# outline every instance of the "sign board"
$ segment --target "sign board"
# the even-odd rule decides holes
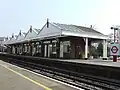
[[[110,51],[110,55],[118,55],[116,56],[120,55],[120,45],[118,44],[111,44]]]
[[[45,41],[42,43],[46,44],[50,43],[50,41]]]

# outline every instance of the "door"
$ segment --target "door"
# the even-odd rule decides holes
[[[75,58],[79,58],[77,59],[82,58],[81,47],[78,45],[76,45],[75,50]]]

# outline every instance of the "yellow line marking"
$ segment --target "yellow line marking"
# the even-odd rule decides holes
[[[18,72],[13,70],[13,69],[8,68],[7,66],[1,65],[2,66],[7,69],[22,77],[25,79],[29,80],[30,81],[39,86],[45,89],[46,90],[52,90],[52,89],[45,86],[32,79],[31,79],[24,75]]]

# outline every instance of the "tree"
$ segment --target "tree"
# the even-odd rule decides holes
[[[94,57],[95,58],[99,57],[98,56],[98,52],[97,49],[93,46],[91,46],[90,49],[90,55]]]
[[[101,43],[100,42],[97,48],[98,56],[102,56],[103,54],[103,44]]]
[[[98,54],[99,56],[103,56],[103,44],[101,43],[100,42],[97,48]],[[110,54],[110,47],[107,47],[107,56],[111,55]]]

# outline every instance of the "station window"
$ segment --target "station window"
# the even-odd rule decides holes
[[[52,49],[52,53],[55,54],[56,54],[56,43],[53,43]]]
[[[70,52],[70,41],[64,41],[63,44],[63,52],[68,53]]]
[[[70,51],[70,45],[64,45],[63,50],[63,52],[69,53]]]
[[[39,45],[41,43],[37,42],[36,41],[36,45]]]
[[[31,53],[30,49],[31,51],[31,49],[30,45],[28,45],[28,49],[27,53]]]
[[[37,53],[41,53],[41,45],[37,45],[36,49]]]
[[[25,45],[25,52],[27,52],[28,48],[26,44]]]
[[[52,54],[52,44],[49,45],[50,54]]]
[[[20,55],[22,52],[22,46],[20,46]]]

